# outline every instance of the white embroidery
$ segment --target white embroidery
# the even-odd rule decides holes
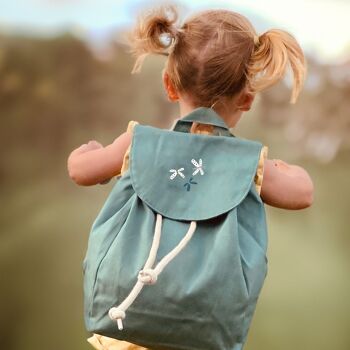
[[[193,159],[191,160],[192,164],[196,167],[192,169],[194,170],[194,171],[192,175],[193,176],[198,175],[196,174],[200,173],[200,175],[204,175],[202,160],[203,159],[199,159],[198,163],[195,159]]]
[[[184,171],[184,168],[181,168],[177,170],[175,169],[171,169],[168,171],[172,173],[171,177],[170,175],[170,180],[176,179],[174,178],[178,175],[183,178],[185,178],[185,175],[181,172]]]

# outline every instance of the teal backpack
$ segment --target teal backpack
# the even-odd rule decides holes
[[[162,350],[239,350],[243,348],[256,305],[267,271],[267,229],[264,205],[255,187],[254,180],[263,145],[259,142],[235,137],[213,109],[200,107],[178,121],[173,130],[165,130],[147,126],[136,125],[133,134],[128,169],[118,180],[92,226],[84,266],[84,293],[85,321],[88,331],[109,337],[130,342],[151,349]],[[193,121],[214,126],[215,135],[192,134],[190,130]]]

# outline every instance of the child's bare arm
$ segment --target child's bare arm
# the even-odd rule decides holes
[[[301,209],[306,208],[312,205],[314,188],[312,180],[306,170],[299,166],[294,165],[290,165],[283,161],[278,159],[266,159],[264,166],[264,172],[261,193],[262,200],[267,204],[275,207],[287,209]]]
[[[131,141],[132,133],[126,132],[121,135],[111,144],[105,147],[95,141],[91,141],[87,144],[84,144],[70,153],[67,163],[69,177],[79,185],[86,186],[94,185],[102,182],[110,178],[119,174],[123,163],[124,155]]]

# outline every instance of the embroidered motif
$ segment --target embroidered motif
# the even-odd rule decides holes
[[[170,175],[170,180],[174,180],[177,175],[178,175],[184,179],[185,177],[185,175],[181,172],[184,171],[184,168],[181,168],[177,170],[175,169],[171,169],[168,171],[172,173],[171,177]]]
[[[196,182],[194,182],[192,176],[189,181],[190,182],[185,183],[184,186],[185,188],[186,186],[187,191],[190,191],[191,185],[196,184],[198,183]]]
[[[194,158],[193,160],[192,158],[191,163],[196,167],[192,169],[195,171],[192,174],[192,176],[194,176],[198,174],[199,173],[201,174],[199,175],[204,175],[202,160],[203,159],[199,159],[198,163]]]
[[[196,185],[199,183],[194,181],[193,182],[194,178],[193,177],[197,175],[198,173],[202,176],[205,173],[203,169],[203,162],[201,158],[197,161],[195,159],[191,159],[191,163],[195,166],[193,169],[192,177],[191,176],[188,182],[187,182],[183,185],[189,193],[191,189],[191,185]],[[186,177],[183,173],[184,169],[184,167],[177,169],[170,169],[169,171],[171,174],[169,178],[170,180],[174,180],[177,176],[179,176],[183,179],[187,178]]]

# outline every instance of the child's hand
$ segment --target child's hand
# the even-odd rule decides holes
[[[72,151],[68,158],[67,165],[70,178],[79,185],[86,186],[107,183],[109,179],[119,174],[123,163],[124,155],[131,142],[131,133],[126,132],[120,136],[111,144],[104,147],[99,142],[92,140]]]

